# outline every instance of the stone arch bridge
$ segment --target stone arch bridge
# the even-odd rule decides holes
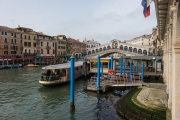
[[[121,41],[114,39],[115,40],[111,40],[111,42],[107,44],[102,45],[97,47],[92,48],[87,51],[86,59],[95,58],[98,56],[96,55],[100,55],[101,57],[105,57],[111,54],[115,53],[119,53],[123,54],[127,56],[148,56],[149,48],[145,46],[123,43]]]

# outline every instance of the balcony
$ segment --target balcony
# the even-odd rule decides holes
[[[51,49],[51,46],[46,46],[46,49]]]

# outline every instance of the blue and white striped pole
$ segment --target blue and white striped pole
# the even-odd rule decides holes
[[[109,60],[108,65],[108,70],[112,69],[110,68],[111,64],[111,60]]]
[[[142,80],[144,80],[144,63],[142,63]]]
[[[97,80],[97,88],[99,92],[100,86],[100,73],[101,75],[100,70],[100,56],[98,54],[98,69],[97,73],[98,71]]]
[[[74,99],[74,54],[72,54],[72,56],[70,58],[70,109],[71,111],[75,110]]]

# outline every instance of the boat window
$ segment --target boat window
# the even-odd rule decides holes
[[[66,69],[62,69],[60,73],[60,75],[61,77],[65,77],[66,75]]]
[[[78,67],[76,67],[76,70],[78,70]]]

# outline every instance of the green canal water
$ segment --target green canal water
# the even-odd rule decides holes
[[[69,87],[69,83],[61,85],[49,87],[45,87],[39,84],[38,80],[42,71],[40,66],[39,68],[27,69],[29,68],[5,69],[0,70],[0,120],[44,120],[48,119],[53,120],[96,120],[100,119],[105,120],[120,120],[120,117],[116,113],[113,107],[109,103],[106,96],[110,93],[101,95],[98,97],[97,93],[83,91],[87,84],[87,80],[82,79],[75,81],[75,112],[70,112],[69,92],[70,88]]]

